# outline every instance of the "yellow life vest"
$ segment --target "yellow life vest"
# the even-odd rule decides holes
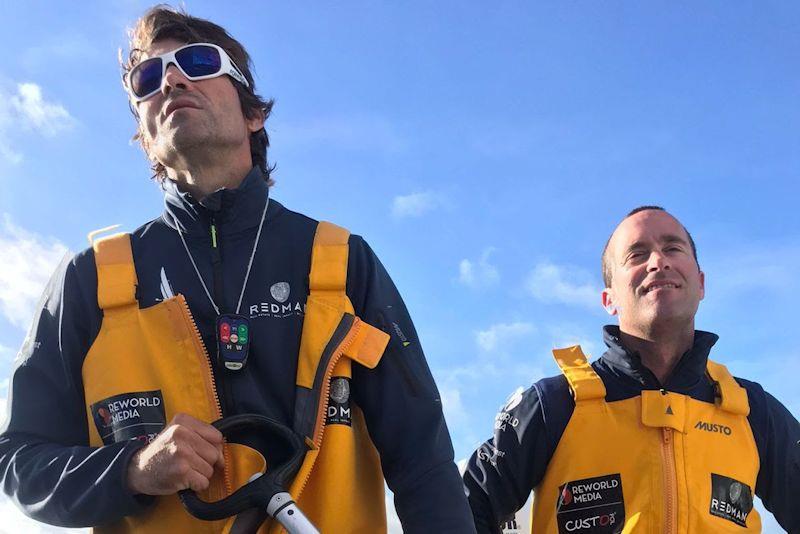
[[[294,429],[303,436],[309,449],[300,470],[289,490],[303,511],[322,533],[386,532],[384,485],[378,454],[368,435],[362,411],[350,403],[351,425],[326,424],[332,380],[350,378],[352,361],[373,369],[378,363],[388,342],[388,335],[357,318],[345,291],[349,248],[347,230],[321,221],[315,234],[310,274],[310,293],[307,301],[297,367]],[[128,234],[116,234],[93,243],[98,277],[98,303],[104,314],[101,328],[83,363],[82,373],[91,447],[128,439],[120,422],[132,410],[137,410],[139,424],[154,420],[152,437],[179,412],[209,423],[221,417],[221,410],[208,354],[183,294],[141,310],[136,299],[136,273]],[[235,518],[211,523],[195,519],[185,511],[176,495],[159,497],[145,512],[95,529],[99,533],[211,533],[228,532]],[[220,500],[245,483],[253,474],[268,469],[261,453],[244,445],[230,443],[224,445],[225,471],[214,475],[209,488],[199,496],[206,501]],[[258,532],[276,534],[284,529],[269,520]],[[342,381],[334,397],[349,393]]]
[[[749,406],[746,390],[737,384],[724,365],[709,361],[706,372],[717,387],[718,401],[714,404],[696,400],[685,395],[663,391],[642,391],[641,396],[606,403],[604,383],[587,361],[579,346],[554,351],[555,358],[567,379],[575,402],[575,408],[540,484],[535,488],[532,512],[532,532],[536,534],[629,533],[667,534],[678,533],[761,532],[761,520],[753,505],[755,484],[759,469],[759,456],[748,420]]]

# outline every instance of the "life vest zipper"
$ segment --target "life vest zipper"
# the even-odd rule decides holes
[[[672,428],[662,427],[662,433],[661,448],[664,485],[665,506],[664,513],[664,534],[672,534],[677,533],[677,477],[674,450],[674,437]]]
[[[216,420],[222,418],[222,409],[217,389],[212,366],[212,362],[197,325],[186,300],[182,294],[178,294],[177,297],[182,306],[185,316],[191,326],[192,336],[196,351],[203,356],[205,372],[206,386],[214,401],[214,406],[216,413]],[[224,496],[230,495],[233,491],[232,483],[230,479],[229,466],[232,466],[228,447],[223,446],[223,453],[225,464],[223,475],[226,492]]]
[[[334,368],[345,351],[350,347],[360,328],[361,324],[361,320],[356,316],[352,325],[348,332],[339,344],[328,362],[323,381],[322,401],[317,412],[317,418],[312,438],[314,446],[317,450],[321,447],[324,431],[326,427],[326,415],[329,404],[330,384]],[[297,494],[293,496],[295,500],[299,499],[313,471],[313,467],[305,476],[300,486],[297,491]]]

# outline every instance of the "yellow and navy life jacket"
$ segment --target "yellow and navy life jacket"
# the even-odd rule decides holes
[[[607,403],[605,385],[587,361],[580,347],[554,350],[555,358],[567,379],[575,404],[575,409],[549,463],[543,478],[534,491],[532,514],[532,532],[536,534],[627,533],[688,533],[761,532],[761,520],[753,505],[754,491],[759,468],[759,457],[754,437],[747,419],[750,409],[746,390],[739,386],[723,365],[708,360],[706,373],[716,385],[718,401],[712,405],[672,391],[644,390],[639,396]]]
[[[351,425],[326,424],[332,399],[335,404],[348,394],[352,361],[373,369],[377,365],[388,342],[388,335],[355,317],[353,307],[345,293],[348,258],[348,231],[321,221],[315,235],[309,279],[310,283],[297,366],[294,429],[305,439],[308,449],[302,466],[289,490],[303,511],[322,533],[386,532],[384,486],[378,454],[367,433],[363,415],[355,404],[349,404]],[[91,446],[128,439],[120,422],[126,415],[125,410],[136,410],[139,426],[155,420],[150,439],[179,412],[210,423],[222,416],[208,353],[184,297],[180,294],[148,308],[140,309],[136,297],[137,278],[128,234],[116,234],[93,243],[98,277],[98,303],[104,314],[102,326],[83,363],[82,372]],[[176,495],[157,497],[155,503],[143,513],[94,529],[98,532],[213,533],[228,531],[234,519],[209,523],[194,518],[185,511]],[[207,501],[216,501],[232,493],[256,473],[267,470],[265,459],[259,452],[242,444],[225,444],[225,471],[214,475],[209,488],[199,496]],[[263,534],[284,532],[280,526],[267,521],[258,532]]]

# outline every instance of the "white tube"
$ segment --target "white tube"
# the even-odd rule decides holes
[[[267,510],[268,514],[276,519],[287,530],[288,534],[320,534],[316,528],[299,509],[288,492],[282,492],[274,495],[267,506]]]

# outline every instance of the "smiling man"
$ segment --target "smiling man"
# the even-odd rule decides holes
[[[50,282],[9,387],[9,420],[0,440],[0,474],[4,491],[32,518],[60,526],[93,526],[102,532],[252,532],[265,519],[265,511],[252,509],[229,521],[202,522],[186,513],[176,493],[189,488],[206,500],[220,500],[261,472],[276,445],[258,432],[241,431],[235,443],[227,443],[211,422],[226,416],[256,413],[294,430],[304,448],[299,474],[288,476],[292,496],[319,531],[334,533],[386,532],[385,481],[394,493],[396,508],[405,532],[474,532],[437,390],[404,303],[381,263],[363,239],[329,223],[321,223],[287,209],[271,198],[265,122],[273,105],[256,94],[248,52],[220,26],[165,7],[149,10],[132,30],[129,59],[123,65],[125,85],[138,126],[137,136],[165,193],[165,212],[132,233],[106,237],[62,266]],[[261,531],[278,532],[274,523]]]
[[[611,235],[602,254],[603,306],[619,320],[619,326],[605,326],[604,338],[609,350],[590,365],[578,346],[553,351],[563,375],[542,380],[512,395],[496,418],[494,436],[471,455],[464,478],[478,533],[498,533],[502,524],[524,504],[533,489],[532,533],[541,534],[645,532],[761,532],[761,522],[752,500],[757,494],[787,532],[800,533],[800,425],[783,405],[754,382],[732,377],[725,367],[708,358],[718,336],[695,328],[695,315],[705,292],[705,277],[698,264],[696,246],[690,234],[677,219],[658,206],[645,206],[632,210]]]

